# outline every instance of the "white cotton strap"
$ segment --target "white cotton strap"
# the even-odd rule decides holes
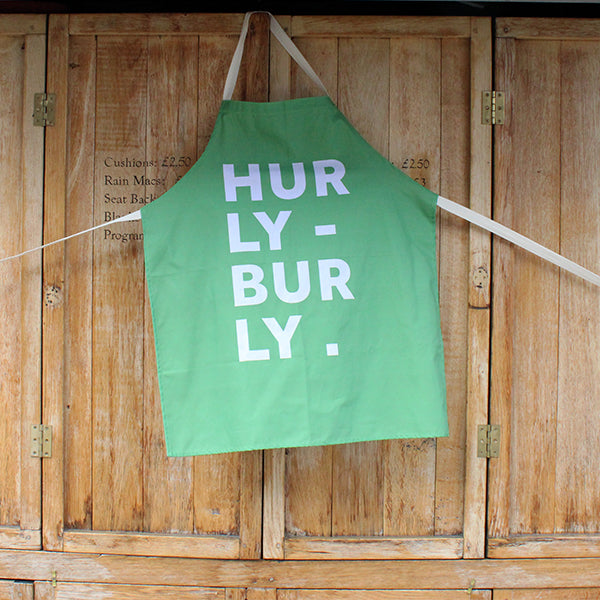
[[[277,39],[288,53],[316,85],[322,90],[325,95],[328,95],[326,88],[318,76],[293,42],[271,13],[267,12],[270,22],[270,31]],[[223,100],[231,100],[238,76],[241,64],[248,28],[250,16],[262,12],[260,11],[246,12],[243,23],[238,43],[231,62],[224,89],[223,96]]]
[[[112,220],[90,228],[62,238],[42,245],[5,258],[0,259],[0,263],[29,254],[34,252],[65,241],[95,230],[103,228],[118,222],[132,221],[141,219],[141,212],[138,210],[121,217]]]
[[[576,263],[501,224],[470,209],[439,195],[437,203],[439,207],[476,225],[496,235],[573,274],[595,285],[600,287],[600,276],[588,270]]]

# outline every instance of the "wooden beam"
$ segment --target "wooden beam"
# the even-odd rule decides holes
[[[2,550],[0,554],[0,572],[3,578],[23,580],[50,580],[54,571],[58,582],[90,582],[141,585],[182,585],[241,588],[246,587],[301,589],[466,589],[473,583],[479,590],[505,587],[508,580],[514,589],[535,588],[565,588],[600,587],[600,559],[451,560],[359,561],[245,561],[126,556]]]

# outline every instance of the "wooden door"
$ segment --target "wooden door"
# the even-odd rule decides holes
[[[41,251],[0,263],[0,369],[2,376],[0,387],[0,474],[0,548],[40,548],[41,459],[31,456],[31,426],[41,423]],[[34,93],[44,92],[45,74],[46,19],[42,16],[23,17],[2,15],[0,19],[0,88],[2,92],[0,111],[0,179],[2,218],[0,222],[0,259],[40,245],[42,236],[43,128],[34,126],[32,117]]]
[[[375,442],[265,452],[264,557],[296,559],[451,558],[483,556],[485,485],[485,460],[475,458],[476,424],[487,422],[487,371],[489,326],[487,277],[476,281],[475,273],[489,274],[489,236],[472,230],[459,219],[439,214],[439,283],[446,365],[450,428],[450,438]],[[281,21],[320,76],[334,101],[371,145],[420,183],[437,192],[489,214],[491,129],[481,124],[481,91],[491,84],[491,43],[488,19],[329,17],[293,17]],[[298,69],[275,41],[271,46],[270,98],[276,100],[320,93]]]
[[[600,290],[501,241],[494,241],[494,275],[491,422],[502,426],[501,458],[490,461],[489,555],[493,557],[600,556],[600,433]],[[496,127],[495,218],[594,271],[600,271],[600,205],[598,201],[600,136],[599,101],[600,22],[596,21],[502,20],[497,25],[497,87],[505,92],[508,105],[506,125]]]
[[[441,301],[451,435],[447,439],[379,442],[265,452],[263,529],[261,541],[262,454],[258,452],[171,460],[165,456],[149,305],[143,273],[142,234],[138,222],[115,225],[47,250],[44,262],[44,285],[53,291],[53,301],[44,307],[44,419],[55,427],[55,458],[45,464],[44,545],[45,549],[102,553],[229,558],[260,558],[280,558],[451,558],[483,556],[486,461],[476,457],[477,425],[487,422],[487,375],[489,320],[489,237],[448,215],[440,215],[438,233]],[[50,18],[48,85],[58,95],[57,124],[47,132],[45,240],[53,240],[128,213],[155,198],[182,176],[204,148],[216,117],[226,70],[241,26],[242,15],[147,15],[63,16]],[[491,201],[491,129],[480,122],[481,90],[491,87],[491,35],[489,19],[349,18],[307,18],[281,19],[320,74],[340,108],[373,146],[423,185],[488,214]],[[255,14],[237,98],[273,100],[316,93],[274,41],[269,47],[267,16]]]
[[[49,249],[44,260],[46,285],[56,288],[57,301],[44,311],[44,411],[55,428],[55,456],[44,471],[45,501],[44,545],[46,549],[104,553],[170,555],[222,558],[257,558],[260,554],[261,453],[254,452],[192,458],[167,458],[164,443],[149,302],[145,285],[141,223],[119,224]],[[226,70],[241,27],[242,15],[180,16],[52,16],[49,31],[49,85],[58,95],[57,124],[48,133],[46,179],[46,240],[55,239],[135,210],[155,198],[182,176],[203,150],[216,117]],[[254,33],[249,45],[257,46]]]

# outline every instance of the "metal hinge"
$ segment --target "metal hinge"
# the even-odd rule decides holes
[[[50,458],[52,455],[52,427],[47,425],[40,424],[38,425],[32,425],[31,430],[31,456],[41,458]]]
[[[34,126],[41,126],[43,127],[48,125],[52,126],[55,125],[55,116],[56,94],[36,93],[34,96],[34,105],[33,122]]]
[[[499,456],[500,442],[500,425],[479,425],[478,428],[477,456],[481,458],[496,458]]]
[[[484,91],[482,94],[482,124],[497,125],[504,124],[505,114],[505,97],[504,92],[498,91]]]

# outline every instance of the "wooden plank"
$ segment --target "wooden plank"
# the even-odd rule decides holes
[[[598,536],[579,534],[561,535],[555,534],[544,536],[518,536],[502,538],[489,538],[488,543],[488,556],[492,558],[557,558],[562,557],[581,558],[600,555],[600,540]]]
[[[441,127],[440,122],[441,44],[439,40],[406,38],[390,41],[390,66],[389,159],[412,178],[433,191],[439,191],[440,177],[440,149]],[[385,535],[428,536],[434,533],[436,445],[435,440],[400,440],[386,442],[385,483],[384,491],[385,505]]]
[[[0,481],[0,544],[5,547],[34,549],[40,547],[40,519],[40,463],[30,455],[30,425],[40,421],[41,319],[41,253],[36,253],[0,264],[0,289],[2,320],[0,324],[0,367],[3,374],[1,407],[3,418],[0,427],[0,472],[4,475]],[[0,231],[0,256],[8,256],[40,244],[42,235],[43,133],[32,126],[31,103],[34,92],[43,90],[45,77],[45,35],[3,35],[0,30],[0,85],[5,92],[0,113],[0,152],[3,219]]]
[[[290,535],[301,535],[326,536],[331,535],[333,450],[331,446],[289,449],[286,453],[286,457],[285,532]]]
[[[465,597],[465,589],[459,590],[438,590],[434,591],[402,590],[280,590],[278,593],[278,600],[360,600],[365,597],[364,594],[368,594],[368,600],[463,600]],[[470,596],[470,600],[484,600],[484,598],[491,598],[491,596],[482,595],[481,591],[473,590]]]
[[[223,94],[223,90],[230,62],[234,52],[237,40],[233,38],[228,38],[221,36],[201,36],[199,40],[198,89],[197,93],[198,101],[197,115],[198,131],[198,155],[200,155],[208,142],[214,126]],[[233,99],[239,99],[235,95]]]
[[[527,590],[494,590],[494,600],[598,600],[600,597],[600,590],[591,588],[582,590],[572,589],[548,590],[537,589]]]
[[[55,589],[49,581],[37,581],[33,583],[34,591],[34,598],[37,600],[54,600]]]
[[[490,535],[495,538],[524,533],[548,533],[554,530],[558,322],[558,269],[499,240],[495,242],[494,271],[497,283],[495,287],[492,347],[491,422],[502,425],[501,457],[490,462]],[[507,123],[497,132],[495,190],[495,219],[558,251],[560,230],[560,98],[553,92],[560,86],[559,75],[558,45],[554,43],[502,40],[498,44],[498,86],[505,91],[509,102]],[[533,95],[540,98],[535,107],[527,100]],[[538,119],[544,119],[544,130],[540,131]],[[517,182],[516,172],[524,175]]]
[[[363,132],[368,141],[384,154],[388,152],[387,134],[388,130],[388,77],[389,44],[386,40],[340,40],[338,62],[338,104],[340,109],[359,131]],[[332,500],[332,535],[377,535],[383,533],[383,442],[367,442],[334,446],[332,450],[333,467]],[[377,64],[380,73],[373,73],[373,64]],[[372,116],[379,112],[378,119]]]
[[[225,600],[246,600],[246,592],[245,588],[230,588],[225,590]]]
[[[7,600],[34,600],[34,584],[29,582],[14,582],[12,585],[13,588],[11,596],[7,596]]]
[[[263,506],[263,557],[269,559],[284,559],[285,512],[285,479],[286,451],[282,449],[264,451],[264,483]]]
[[[241,479],[241,458],[239,453],[230,454],[201,456],[194,458],[194,520],[196,531],[204,533],[235,534],[239,533],[239,502]]]
[[[316,72],[326,88],[330,97],[335,104],[338,100],[338,38],[318,38],[308,37],[306,38],[296,38],[294,41],[302,53]],[[293,61],[291,67],[291,89],[290,96],[294,98],[316,96],[322,95],[322,92]]]
[[[444,38],[459,37],[468,38],[470,34],[470,25],[468,17],[410,17],[376,16],[361,15],[359,19],[354,16],[337,15],[333,16],[296,16],[292,17],[291,32],[293,36],[341,37],[382,38],[407,37],[427,37]]]
[[[244,14],[193,14],[176,14],[140,13],[124,14],[77,14],[70,17],[69,35],[94,35],[101,34],[106,35],[141,34],[197,35],[201,34],[216,35],[239,35]]]
[[[560,307],[558,347],[558,403],[556,421],[556,530],[561,532],[584,533],[600,533],[600,487],[595,466],[600,459],[600,418],[596,409],[600,382],[600,289],[581,281],[567,273],[560,272]],[[559,219],[561,252],[578,263],[598,270],[600,262],[600,211],[594,196],[600,182],[600,171],[594,157],[600,150],[600,127],[596,119],[589,117],[599,108],[595,92],[600,82],[596,67],[600,58],[600,43],[562,42],[561,47],[561,150],[561,207]]]
[[[146,177],[160,183],[146,190],[146,196],[136,204],[143,205],[154,199],[171,187],[186,173],[197,157],[197,138],[198,42],[195,37],[156,37],[148,39],[148,95],[146,145],[146,156],[151,164],[145,171]],[[144,483],[144,531],[194,533],[194,486],[199,483],[194,477],[194,461],[190,458],[167,458],[158,383],[150,301],[146,289],[144,295]],[[213,519],[209,526],[198,518],[195,531],[203,533],[222,533],[231,531],[235,526],[235,518],[224,512],[225,497],[221,504],[210,505]],[[214,522],[217,509],[220,523]],[[227,524],[222,527],[223,519]]]
[[[270,53],[269,62],[269,102],[285,100],[290,98],[291,80],[291,67],[292,59],[288,53],[274,36],[270,33],[269,48]],[[291,17],[287,16],[278,16],[277,21],[289,35],[291,21]]]
[[[439,286],[441,321],[443,339],[448,413],[450,437],[437,439],[434,534],[439,535],[460,535],[463,530],[466,416],[468,331],[467,324],[469,267],[469,228],[467,223],[440,211],[438,215]],[[470,85],[470,40],[442,40],[440,194],[466,206],[469,202],[470,146]]]
[[[60,550],[62,546],[62,534],[64,518],[64,455],[63,434],[64,412],[64,312],[65,246],[60,244],[46,249],[44,253],[44,290],[42,362],[42,397],[43,423],[53,427],[53,459],[45,463],[43,471],[44,507],[43,536],[43,547],[47,549]],[[45,134],[46,150],[44,192],[44,242],[61,239],[65,234],[65,208],[67,165],[67,100],[68,39],[67,35],[68,17],[64,15],[49,16],[48,46],[47,88],[58,95],[54,127],[47,127]]]
[[[93,488],[94,500],[92,524],[93,529],[135,531],[143,528],[143,364],[143,323],[145,284],[143,277],[143,258],[140,222],[118,224],[94,233],[93,292],[93,347],[94,366],[92,376],[94,404]],[[96,223],[104,222],[108,197],[118,215],[130,212],[131,193],[146,196],[151,190],[135,179],[144,175],[144,168],[137,163],[146,159],[147,54],[148,38],[130,36],[126,37],[99,37],[97,43],[96,142],[95,160],[96,168],[94,218]],[[119,167],[108,159],[115,156],[129,159],[132,166]]]
[[[491,278],[485,276],[491,274],[491,235],[471,226],[469,234],[469,261],[470,283],[469,288],[466,439],[464,526],[464,556],[471,559],[484,557],[485,550],[486,486],[486,462],[477,457],[476,445],[477,426],[488,423],[490,318],[489,311]],[[471,208],[487,216],[491,216],[491,149],[491,129],[480,123],[481,91],[490,87],[492,79],[491,68],[492,53],[491,38],[491,23],[488,18],[472,19],[471,48],[471,136],[469,204]],[[477,274],[483,277],[473,278]]]
[[[379,535],[383,534],[383,443],[374,441],[333,446],[332,453],[333,460],[332,477],[332,535],[337,536],[360,535],[360,536]]]
[[[0,529],[0,548],[13,549],[37,549],[41,548],[41,533],[39,529],[28,530],[23,529],[19,526],[8,527],[3,525]]]
[[[404,538],[390,539],[354,537],[329,538],[303,537],[287,537],[285,544],[285,558],[292,560],[338,559],[353,560],[389,559],[441,559],[460,558],[462,554],[462,538],[456,537],[448,538],[440,537]]]
[[[4,375],[2,383],[2,412],[4,416],[0,425],[0,472],[4,475],[0,480],[0,524],[9,526],[18,524],[21,510],[19,498],[21,471],[28,461],[15,460],[15,449],[25,445],[27,438],[22,438],[27,423],[22,423],[24,404],[21,392],[21,314],[22,310],[20,282],[22,269],[18,259],[0,264],[0,285],[3,318],[0,322],[0,335],[3,342],[0,348],[0,367]],[[23,101],[25,68],[22,37],[2,36],[0,40],[0,83],[5,93],[5,103],[0,112],[1,133],[0,138],[0,158],[3,166],[0,177],[4,197],[2,204],[4,217],[0,234],[0,252],[2,256],[9,256],[21,251],[23,183],[21,171],[24,160],[22,135],[23,119]]]
[[[93,235],[84,235],[68,241],[65,247],[65,256],[68,279],[65,296],[67,310],[65,316],[65,363],[70,366],[65,372],[64,389],[65,422],[64,429],[65,449],[64,520],[66,529],[91,527],[92,498],[92,335],[92,279]],[[68,146],[66,231],[68,235],[93,227],[94,158],[96,51],[96,39],[89,36],[69,41],[68,74],[68,128],[70,137]]]
[[[198,558],[213,558],[230,559],[239,557],[239,538],[235,536],[201,536],[177,534],[178,535],[141,533],[122,533],[107,531],[65,531],[64,540],[64,550],[70,552],[100,553],[113,554],[167,556],[182,556]]]
[[[246,600],[277,600],[277,590],[273,589],[259,588],[249,588],[246,593]]]
[[[31,125],[31,99],[35,93],[44,88],[46,72],[46,36],[44,31],[44,35],[27,35],[24,44],[24,78],[22,118],[23,143],[22,150],[24,159],[21,166],[23,186],[21,234],[23,248],[37,247],[42,242],[44,169],[44,134],[42,130]],[[20,439],[27,440],[30,430],[29,425],[41,421],[41,360],[42,298],[41,252],[20,258],[21,266],[21,279],[20,362],[23,429]],[[21,442],[21,479],[20,500],[21,504],[19,526],[25,531],[38,530],[31,539],[33,548],[40,547],[41,511],[41,464],[31,457],[26,443]]]
[[[42,14],[38,15],[26,15],[20,14],[16,15],[7,14],[3,14],[0,19],[0,35],[8,34],[9,35],[28,35],[37,34],[46,35],[47,16]]]
[[[90,584],[72,584],[59,582],[53,596],[53,600],[80,600],[84,598],[91,600],[144,600],[148,598],[161,598],[165,600],[225,600],[225,593],[223,589],[215,589],[186,586],[142,586]]]
[[[390,45],[389,40],[358,39],[341,39],[339,43],[338,105],[341,111],[366,140],[372,146],[384,156],[389,156],[390,83],[389,78]]]
[[[138,585],[177,585],[238,588],[253,587],[281,589],[397,589],[428,590],[467,589],[474,580],[478,589],[503,588],[509,580],[514,589],[543,588],[551,589],[600,587],[600,559],[561,559],[451,560],[287,561],[248,561],[105,555],[0,550],[0,570],[5,578],[12,579],[47,581],[56,570],[58,582],[111,583]]]
[[[263,460],[263,451],[250,451],[242,454],[241,463],[240,490],[240,551],[239,556],[243,559],[257,559],[261,557],[262,530],[262,510]]]
[[[538,17],[534,18],[524,18],[502,17],[496,21],[496,37],[501,38],[551,40],[595,40],[600,39],[600,19],[558,19]]]
[[[270,35],[269,16],[265,13],[253,14],[250,19],[243,61],[244,70],[238,79],[238,86],[242,94],[242,100],[257,102],[264,102],[268,100],[269,77],[269,43]]]

